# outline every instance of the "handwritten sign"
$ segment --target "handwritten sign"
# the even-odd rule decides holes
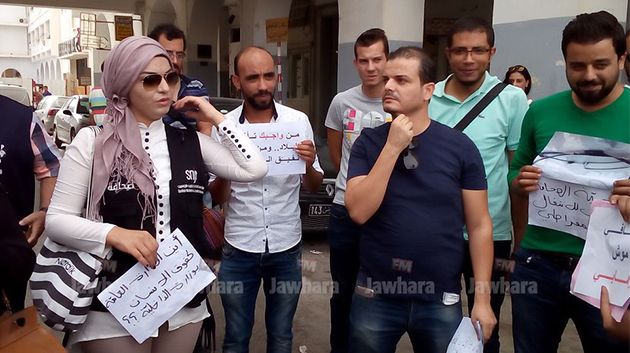
[[[610,195],[610,190],[600,189],[556,180],[542,176],[539,182],[539,190],[530,194],[529,199],[529,224],[558,230],[572,234],[586,240],[592,201],[599,199],[608,199]]]
[[[616,141],[560,132],[556,132],[548,144],[535,160],[533,164],[543,170],[543,175],[539,182],[539,190],[530,194],[529,201],[529,224],[545,227],[565,232],[576,236],[585,239],[589,223],[591,204],[594,200],[608,199],[610,195],[614,181],[628,178],[630,174],[630,145]]]
[[[613,311],[613,316],[619,322],[630,301],[630,224],[624,221],[618,209],[606,201],[595,201],[594,203],[584,250],[579,262],[579,267],[573,274],[575,281],[571,288],[572,294],[580,294],[595,299],[595,306],[599,307],[600,292],[603,285],[608,288],[610,304],[621,308]]]
[[[481,329],[479,323],[476,324],[477,328],[476,329],[469,317],[463,317],[454,335],[451,340],[447,349],[447,353],[483,353],[483,341],[478,338],[476,330],[481,334]]]
[[[158,262],[155,269],[143,266],[139,262],[97,296],[97,297],[139,344],[158,331],[159,327],[181,309],[200,291],[212,282],[216,277],[181,231],[178,229],[160,243],[158,251]]]
[[[268,176],[278,175],[303,174],[306,172],[306,164],[298,155],[294,150],[297,144],[307,139],[306,134],[306,127],[301,123],[297,122],[293,123],[245,124],[241,125],[242,130],[246,133],[249,138],[259,149],[268,166]]]

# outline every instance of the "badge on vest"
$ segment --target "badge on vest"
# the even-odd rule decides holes
[[[197,170],[186,170],[185,172],[186,176],[186,180],[193,182],[191,183],[195,183],[197,182],[198,174]]]
[[[204,194],[205,190],[205,186],[197,185],[196,183],[198,179],[198,170],[185,170],[185,179],[191,183],[177,185],[177,192],[181,194],[184,193],[189,193]]]

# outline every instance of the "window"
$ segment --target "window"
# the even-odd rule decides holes
[[[7,69],[2,73],[1,77],[6,78],[21,78],[21,76],[20,72],[14,69],[10,68],[8,69]]]

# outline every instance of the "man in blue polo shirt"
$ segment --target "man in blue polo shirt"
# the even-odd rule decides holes
[[[528,108],[527,98],[523,91],[509,84],[499,94],[463,131],[475,144],[481,153],[487,177],[489,209],[493,224],[494,255],[497,260],[493,269],[492,280],[495,284],[491,296],[491,303],[495,316],[499,319],[500,311],[504,298],[504,269],[511,252],[512,226],[507,178],[508,164],[518,146],[522,120]],[[452,128],[496,85],[502,81],[486,72],[494,52],[494,30],[484,19],[466,17],[458,20],[449,33],[446,55],[453,73],[443,81],[438,82],[429,106],[429,113],[432,118]],[[469,309],[474,304],[473,275],[468,253],[464,273]],[[498,353],[500,348],[497,324],[489,341],[484,347],[484,353]]]
[[[472,141],[463,134],[429,118],[428,105],[435,86],[435,64],[420,48],[402,47],[389,55],[384,74],[386,81],[383,102],[384,110],[396,117],[391,123],[364,130],[353,146],[349,163],[345,203],[351,218],[363,227],[360,242],[360,266],[350,316],[351,327],[350,352],[395,352],[397,342],[404,333],[409,333],[415,351],[445,352],[463,316],[459,297],[466,244],[462,234],[464,223],[469,231],[469,244],[475,278],[476,300],[470,316],[473,322],[479,321],[486,340],[497,323],[490,306],[490,280],[492,264],[492,224],[488,209],[484,168],[479,152]]]

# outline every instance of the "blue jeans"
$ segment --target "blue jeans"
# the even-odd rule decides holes
[[[564,330],[569,318],[573,320],[577,330],[585,353],[613,352],[628,353],[628,345],[614,340],[608,337],[604,330],[599,310],[586,302],[572,295],[569,291],[572,273],[571,269],[559,265],[543,253],[526,249],[519,249],[516,254],[516,261],[515,270],[512,276],[512,283],[520,284],[519,288],[531,288],[520,293],[512,293],[513,337],[514,337],[515,353],[556,353]]]
[[[333,204],[331,208],[328,235],[330,247],[330,270],[332,279],[338,290],[334,292],[330,300],[331,320],[331,328],[330,337],[331,353],[348,353],[349,321],[353,293],[356,283],[359,266],[359,252],[360,226],[353,222],[344,206]]]
[[[354,293],[350,318],[351,332],[349,347],[351,353],[394,353],[398,342],[404,333],[408,333],[415,352],[440,353],[446,352],[449,344],[462,319],[462,310],[460,302],[450,305],[445,305],[440,301],[432,302],[408,299],[386,297],[376,294],[371,297]]]
[[[219,288],[226,321],[225,334],[223,349],[223,353],[241,353],[249,351],[249,343],[254,323],[256,298],[262,280],[266,302],[265,321],[267,332],[267,353],[290,353],[292,348],[292,325],[298,302],[302,284],[301,257],[301,248],[299,244],[288,250],[277,253],[250,253],[237,249],[227,243],[223,247],[222,261],[219,274]]]

